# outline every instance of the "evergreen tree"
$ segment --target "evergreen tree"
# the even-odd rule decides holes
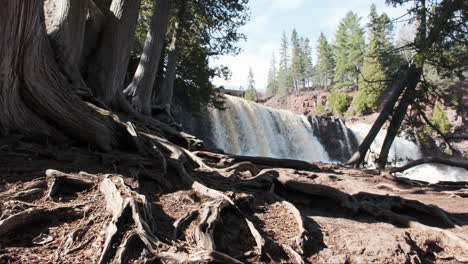
[[[386,13],[378,15],[375,4],[372,4],[370,10],[368,27],[369,29],[368,35],[369,43],[369,47],[372,43],[373,40],[375,46],[371,53],[368,52],[367,56],[377,56],[387,77],[390,78],[394,77],[398,70],[399,66],[403,63],[403,59],[398,53],[394,52],[394,46],[392,42],[393,38],[393,33],[394,27],[392,22]]]
[[[322,32],[318,40],[317,51],[317,61],[315,69],[314,76],[315,82],[318,86],[327,88],[331,84],[333,80],[335,64],[335,61],[332,47],[328,42],[324,34]]]
[[[257,93],[255,88],[255,84],[253,72],[251,68],[249,70],[248,77],[247,88],[244,95],[244,99],[254,101],[257,99]]]
[[[311,87],[311,81],[313,73],[313,72],[312,51],[310,46],[310,42],[309,38],[305,38],[302,43],[302,62],[301,64],[303,68],[303,84],[304,88],[309,87]]]
[[[376,110],[380,99],[383,92],[386,88],[387,83],[386,81],[388,76],[386,76],[384,63],[388,62],[387,67],[391,67],[386,58],[390,56],[389,52],[391,52],[392,46],[391,42],[389,38],[392,27],[387,15],[386,14],[378,15],[374,4],[372,4],[369,16],[369,28],[368,37],[369,47],[366,53],[360,77],[359,78],[359,91],[353,101],[354,107],[357,113],[362,114],[368,110]]]
[[[450,134],[452,126],[451,125],[441,105],[437,103],[434,107],[432,114],[431,121],[431,122],[439,131],[445,135],[446,135]],[[432,132],[434,131],[429,131]]]
[[[361,18],[356,14],[350,11],[340,23],[336,35],[336,65],[335,80],[340,86],[347,85],[345,86],[356,85],[358,81],[359,72],[363,62],[363,55],[365,47],[364,35],[364,31],[360,25]]]
[[[280,57],[278,73],[278,91],[279,95],[284,96],[286,96],[291,92],[292,84],[291,76],[289,66],[289,54],[288,50],[289,46],[285,31],[283,33],[280,51]]]
[[[292,52],[291,59],[291,63],[290,72],[293,83],[293,89],[297,92],[299,89],[299,84],[302,76],[301,75],[301,65],[302,61],[301,56],[301,49],[300,40],[296,30],[294,28],[291,35],[291,48]]]
[[[276,94],[278,90],[278,83],[277,76],[276,61],[275,54],[273,53],[272,55],[269,72],[268,73],[268,78],[266,90],[266,95],[268,96]]]

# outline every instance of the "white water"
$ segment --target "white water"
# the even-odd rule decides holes
[[[277,110],[232,96],[226,96],[225,106],[227,110],[209,109],[210,120],[212,121],[212,131],[215,145],[229,153],[260,156],[265,156],[281,158],[288,158],[314,161],[331,162],[327,153],[314,134],[312,127],[305,116],[301,116],[285,110]]]
[[[229,153],[237,154],[297,159],[309,161],[339,162],[331,159],[325,148],[320,142],[317,126],[319,126],[317,119],[311,118],[310,122],[305,116],[297,115],[289,111],[274,109],[236,97],[226,95],[225,105],[227,110],[220,110],[212,108],[208,110],[211,126],[211,135],[216,146]],[[468,171],[442,165],[424,164],[405,171],[404,176],[409,178],[431,182],[446,181],[468,181]],[[398,136],[392,145],[389,155],[389,159],[395,165],[402,165],[411,160],[423,157],[419,147],[416,143]],[[353,153],[350,139],[347,133],[348,129],[340,119],[336,131],[327,131],[327,135],[319,135],[323,137],[336,137],[339,143],[339,151]],[[374,157],[372,153],[379,153],[386,131],[381,131],[372,145],[370,153],[366,158],[368,164],[372,167]],[[351,129],[358,141],[362,140],[371,126],[362,124],[354,125]]]
[[[468,181],[468,172],[464,169],[438,164],[423,164],[409,169],[398,175],[414,179],[434,183],[441,181]],[[397,136],[390,149],[388,160],[395,166],[400,166],[406,164],[408,161],[418,159],[422,157],[422,153],[418,144],[406,139]],[[366,156],[366,160],[370,166],[373,166],[373,161],[376,157],[375,153],[379,153],[384,140],[386,131],[385,130],[381,130],[371,146],[370,151]],[[359,142],[361,142],[371,127],[371,125],[361,124],[357,124],[350,127],[356,136]]]

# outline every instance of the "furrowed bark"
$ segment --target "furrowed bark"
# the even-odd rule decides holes
[[[98,45],[105,20],[105,17],[101,10],[96,3],[92,0],[87,0],[89,1],[87,19],[86,17],[86,22],[82,55],[82,60],[79,65],[85,65],[86,61],[89,56],[95,52],[99,45]]]
[[[82,55],[87,14],[89,2],[81,0],[57,0],[53,2],[49,0],[46,3],[47,14],[52,13],[46,17],[47,32],[49,36],[56,60],[65,75],[66,75],[78,94],[89,97],[91,97],[91,92],[85,83],[80,72],[80,64],[82,60]]]
[[[157,108],[165,109],[166,114],[170,117],[172,117],[170,110],[172,102],[173,95],[174,83],[176,76],[176,67],[178,59],[178,52],[175,43],[176,39],[175,33],[171,45],[171,49],[168,55],[168,64],[166,73],[166,77],[164,79],[162,86],[157,95],[155,103]]]
[[[105,16],[105,20],[102,31],[100,44],[95,54],[91,54],[87,66],[87,82],[92,89],[95,95],[106,105],[114,109],[119,109],[119,102],[118,98],[119,94],[123,88],[126,73],[134,40],[134,34],[136,27],[141,0],[113,0],[109,10],[101,10]]]
[[[151,115],[151,97],[160,61],[162,50],[164,46],[165,37],[167,30],[169,19],[169,15],[172,3],[168,0],[160,0],[155,2],[154,9],[150,29],[147,35],[142,55],[137,69],[133,79],[124,92],[127,96],[131,97],[132,104],[137,111],[146,115]]]
[[[178,49],[178,39],[182,33],[183,26],[180,25],[185,21],[183,19],[186,14],[186,3],[182,1],[179,9],[177,13],[177,19],[174,24],[172,38],[169,49],[167,68],[165,77],[162,84],[156,92],[157,92],[154,102],[157,108],[164,109],[169,118],[172,119],[171,111],[171,107],[174,89],[174,84],[176,77],[176,71],[177,63],[179,58]]]
[[[77,96],[69,92],[73,89],[62,74],[56,62],[46,33],[43,9],[43,1],[39,0],[23,1],[15,1],[1,0],[0,23],[6,26],[0,27],[0,55],[1,59],[0,65],[0,134],[10,134],[16,132],[42,138],[46,136],[54,140],[64,139],[63,133],[84,142],[90,142],[105,150],[109,150],[118,143],[118,133],[114,124],[107,116],[100,115],[83,103]]]
[[[413,64],[398,81],[394,85],[390,94],[389,99],[385,103],[381,112],[368,133],[360,145],[358,149],[347,163],[349,165],[353,165],[356,167],[363,163],[366,154],[375,138],[382,127],[388,118],[392,111],[398,99],[405,88],[405,87],[409,86],[411,82],[418,82],[420,78],[421,73],[421,69],[417,69]]]

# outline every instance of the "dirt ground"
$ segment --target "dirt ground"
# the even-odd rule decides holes
[[[468,183],[448,183],[432,184],[395,178],[372,170],[359,170],[324,164],[311,164],[311,169],[300,170],[284,166],[278,161],[278,167],[239,161],[225,154],[191,152],[208,166],[186,168],[197,181],[191,185],[180,182],[175,169],[169,169],[165,180],[158,181],[144,176],[159,173],[157,168],[140,165],[148,162],[121,153],[106,154],[86,149],[68,146],[44,146],[19,140],[0,143],[0,263],[468,263]]]

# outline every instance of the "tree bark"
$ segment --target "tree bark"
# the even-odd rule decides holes
[[[420,78],[421,73],[420,69],[416,69],[416,68],[413,64],[405,73],[393,86],[388,99],[385,103],[381,112],[368,133],[360,145],[358,149],[347,163],[349,165],[353,165],[356,167],[363,163],[366,154],[375,138],[382,127],[392,112],[395,105],[398,99],[403,91],[410,83],[414,81],[418,82]]]
[[[89,4],[88,9],[88,14],[86,20],[85,33],[84,37],[82,61],[79,63],[84,66],[86,62],[90,55],[96,52],[97,48],[99,48],[99,43],[101,36],[102,29],[106,18],[96,3],[92,0],[88,0]]]
[[[77,89],[77,93],[83,96],[91,97],[91,92],[85,83],[80,72],[80,64],[82,60],[82,54],[86,21],[88,10],[89,2],[81,0],[57,0],[55,1],[46,1],[46,11],[48,15],[46,17],[47,32],[49,36],[56,60],[65,75],[67,76],[73,87]]]
[[[420,159],[414,160],[403,166],[399,167],[393,167],[388,169],[388,172],[392,173],[404,171],[416,166],[427,163],[436,163],[451,166],[467,169],[468,171],[468,161],[463,159],[453,159],[438,157],[425,157]]]
[[[388,129],[377,162],[377,168],[381,169],[385,168],[387,161],[389,152],[392,144],[394,140],[398,133],[400,127],[403,121],[409,105],[409,100],[410,92],[416,87],[408,87],[402,97],[398,106],[393,113],[389,128]]]
[[[134,40],[134,34],[137,22],[141,0],[113,0],[109,10],[101,10],[105,17],[104,27],[101,36],[100,44],[95,53],[90,55],[90,59],[87,63],[87,82],[92,89],[95,95],[106,105],[114,109],[119,109],[121,101],[118,96],[122,96],[121,92],[123,88],[126,73]]]
[[[176,77],[176,70],[178,59],[178,51],[177,40],[181,33],[182,28],[180,27],[179,22],[176,22],[174,26],[174,31],[169,49],[168,60],[167,68],[165,77],[163,83],[158,92],[156,96],[155,103],[156,107],[164,109],[167,115],[172,119],[171,111],[171,107],[173,96],[174,84]],[[181,15],[185,12],[185,10],[179,11],[179,20]],[[182,9],[186,9],[183,6]]]
[[[150,29],[147,35],[142,55],[137,69],[132,81],[125,90],[124,93],[131,98],[132,106],[139,112],[146,115],[151,115],[151,97],[159,65],[168,25],[171,6],[171,0],[157,0],[154,5],[154,9]]]
[[[4,26],[0,27],[0,76],[0,134],[5,135],[15,133],[23,134],[58,141],[64,139],[66,135],[85,142],[90,142],[105,150],[109,150],[118,143],[117,133],[112,121],[107,117],[99,114],[91,109],[74,94],[69,91],[74,89],[62,74],[56,62],[46,33],[42,0],[15,1],[5,0],[0,0],[0,23]]]

